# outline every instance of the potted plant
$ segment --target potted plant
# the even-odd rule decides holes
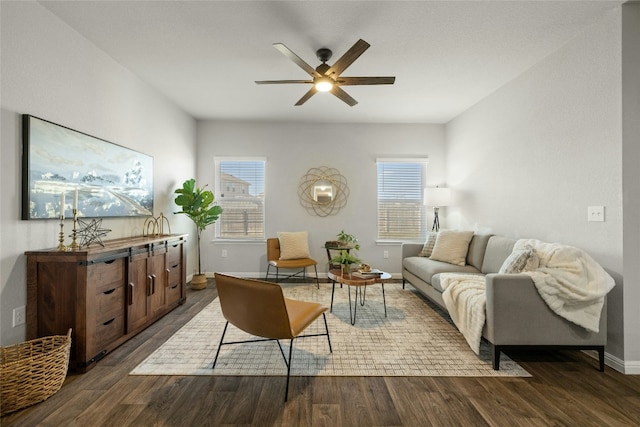
[[[346,274],[350,276],[351,274],[351,264],[356,264],[362,261],[356,257],[352,254],[345,250],[341,250],[337,256],[334,256],[330,261],[335,264],[340,264],[343,277]]]
[[[354,235],[346,233],[343,229],[337,235],[337,239],[341,246],[350,247],[356,250],[360,250],[360,246],[358,240]]]
[[[210,225],[214,223],[223,211],[221,207],[214,203],[214,194],[210,191],[196,186],[195,179],[189,179],[184,182],[182,188],[175,189],[174,193],[179,195],[173,200],[182,210],[174,213],[179,214],[184,214],[190,218],[196,226],[198,265],[198,273],[193,276],[191,284],[192,289],[202,289],[206,288],[206,278],[205,274],[202,270],[200,245],[202,232]]]

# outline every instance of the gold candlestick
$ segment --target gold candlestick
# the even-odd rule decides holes
[[[73,224],[72,237],[72,242],[69,249],[74,250],[79,249],[79,246],[76,239],[77,239],[77,214],[78,212],[76,208],[72,209],[73,215]]]
[[[58,251],[67,251],[67,247],[64,244],[64,214],[60,215],[60,222],[59,243],[58,248],[57,246]]]

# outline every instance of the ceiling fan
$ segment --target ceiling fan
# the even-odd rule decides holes
[[[316,56],[323,63],[314,69],[282,43],[274,43],[273,46],[299,66],[311,76],[312,80],[277,80],[255,81],[256,84],[312,84],[312,88],[302,96],[295,105],[299,106],[303,104],[318,92],[330,92],[350,106],[356,105],[357,101],[344,91],[340,86],[355,85],[370,85],[393,84],[396,77],[342,77],[341,74],[363,53],[371,46],[365,41],[360,39],[341,57],[331,66],[325,63],[332,57],[332,50],[325,48],[316,50]]]

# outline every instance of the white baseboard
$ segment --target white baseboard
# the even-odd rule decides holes
[[[640,361],[625,361],[616,357],[612,356],[608,354],[605,354],[606,364],[616,370],[624,374],[629,375],[640,375]],[[607,362],[611,359],[611,366]]]
[[[625,361],[617,357],[605,352],[605,365],[621,373],[629,375],[640,375],[640,361]],[[591,350],[586,350],[583,352],[598,361],[598,355],[597,351]]]

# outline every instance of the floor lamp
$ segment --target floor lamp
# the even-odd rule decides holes
[[[440,207],[445,207],[451,205],[451,192],[449,188],[444,188],[437,187],[433,188],[424,188],[424,203],[426,206],[430,206],[434,208],[434,220],[432,230],[438,232],[440,227],[438,213]]]

